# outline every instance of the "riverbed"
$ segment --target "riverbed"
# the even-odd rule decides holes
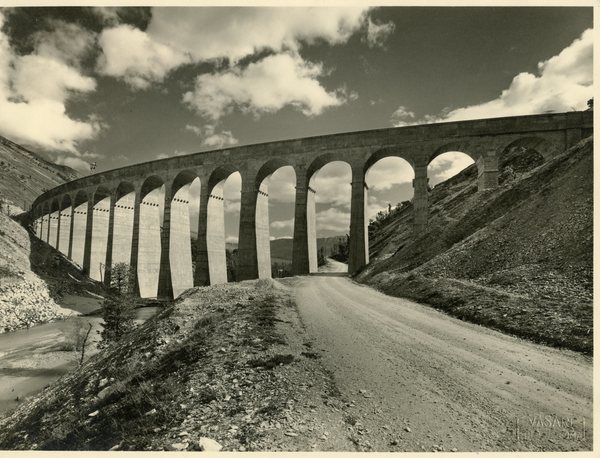
[[[94,312],[100,308],[101,300],[73,296],[66,299],[62,305],[74,311],[74,316],[61,321],[52,322],[0,335],[0,416],[13,408],[25,398],[41,391],[46,386],[77,367],[80,354],[72,348],[78,332],[92,326],[86,351],[86,358],[98,352],[97,345],[101,339],[100,335],[102,318]],[[155,314],[160,307],[145,307],[136,309],[136,322],[142,323]],[[93,314],[84,316],[76,313]]]

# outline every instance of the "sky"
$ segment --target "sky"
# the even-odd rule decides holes
[[[150,160],[246,144],[342,132],[425,123],[584,109],[592,93],[592,8],[534,7],[231,8],[227,7],[157,8],[0,8],[0,134],[56,161],[90,174],[89,163],[97,162],[96,172]],[[348,233],[350,207],[350,167],[343,162],[324,165],[311,182],[317,193],[317,229],[319,237]],[[367,173],[369,218],[385,207],[412,198],[412,168],[400,158],[386,158],[375,164]],[[295,175],[289,167],[278,170],[269,181],[271,237],[292,236]],[[240,175],[231,175],[225,186],[226,234],[230,242],[238,237]],[[435,185],[473,163],[468,157],[459,152],[439,156],[429,167],[430,184]]]

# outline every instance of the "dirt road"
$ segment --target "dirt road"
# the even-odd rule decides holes
[[[313,342],[313,347],[321,351],[323,364],[332,374],[343,398],[355,402],[348,410],[349,420],[363,425],[365,441],[375,450],[407,451],[590,450],[592,446],[592,359],[567,351],[562,351],[534,344],[447,316],[431,308],[406,300],[387,296],[342,277],[311,276],[295,279],[297,301],[301,317]],[[345,266],[332,262],[328,271],[342,270]]]

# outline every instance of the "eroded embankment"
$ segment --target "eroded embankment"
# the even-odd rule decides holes
[[[588,138],[564,153],[540,165],[520,150],[501,160],[501,187],[478,193],[473,167],[433,189],[431,195],[430,223],[427,232],[415,238],[410,230],[410,208],[391,215],[385,223],[375,230],[373,242],[380,252],[357,279],[390,295],[407,298],[430,305],[457,317],[538,342],[591,354],[593,347],[592,291],[593,270],[593,140]]]
[[[6,449],[143,450],[198,450],[202,438],[214,439],[226,450],[346,450],[355,448],[342,431],[344,425],[336,390],[304,337],[302,327],[288,289],[277,282],[259,280],[192,290],[118,344],[93,357],[78,371],[62,379],[0,421],[0,447]]]

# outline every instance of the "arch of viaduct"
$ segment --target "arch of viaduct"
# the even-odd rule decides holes
[[[428,189],[427,166],[437,156],[446,152],[459,151],[469,155],[477,163],[479,191],[498,185],[498,159],[502,152],[513,146],[524,146],[536,149],[547,159],[563,151],[591,133],[593,125],[592,112],[588,111],[487,119],[381,129],[273,142],[218,150],[148,162],[92,175],[63,184],[40,195],[32,205],[36,235],[64,253],[89,275],[110,284],[113,265],[122,262],[129,264],[134,274],[130,280],[135,291],[143,297],[174,298],[191,286],[227,282],[224,227],[223,183],[231,173],[240,172],[242,179],[238,255],[238,280],[271,277],[267,178],[281,166],[293,166],[296,176],[296,188],[292,267],[294,274],[307,274],[317,270],[315,195],[309,184],[311,177],[324,165],[333,161],[346,161],[352,169],[349,274],[355,273],[369,263],[365,174],[374,163],[385,157],[396,156],[407,160],[414,169],[414,229],[417,234],[426,230],[428,210]],[[195,279],[192,272],[188,187],[197,177],[200,181],[200,202]]]

